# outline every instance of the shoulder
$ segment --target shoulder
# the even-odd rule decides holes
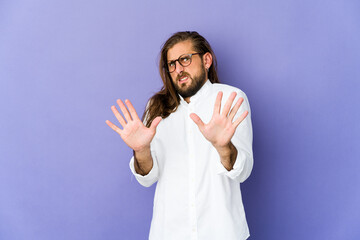
[[[215,99],[218,93],[218,92],[222,91],[223,93],[222,101],[225,101],[226,98],[227,100],[232,92],[236,92],[237,94],[234,100],[235,103],[240,97],[244,99],[244,101],[241,105],[241,106],[240,110],[242,108],[250,113],[250,107],[249,100],[245,92],[238,88],[227,84],[219,83],[213,83],[212,90],[212,97]]]
[[[228,95],[232,93],[232,92],[236,92],[238,96],[246,97],[246,95],[242,90],[238,88],[227,84],[219,83],[213,83],[212,85],[213,93],[216,94],[220,91],[222,91],[224,95]]]

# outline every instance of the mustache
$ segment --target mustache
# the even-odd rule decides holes
[[[187,76],[188,78],[192,78],[189,76],[191,75],[186,72],[182,72],[182,74],[177,76],[176,80],[179,81],[182,77]]]

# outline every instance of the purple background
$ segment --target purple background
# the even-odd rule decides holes
[[[347,240],[360,239],[360,165],[359,161],[360,111],[359,103],[360,21],[360,2],[356,0],[341,1],[321,0],[228,1],[224,3],[217,1],[95,1],[28,1],[2,0],[0,6],[0,240],[117,239],[146,239],[150,226],[155,185],[149,188],[142,187],[132,175],[128,165],[132,152],[115,132],[104,123],[106,119],[117,122],[110,109],[118,98],[131,100],[138,112],[142,113],[147,99],[162,86],[157,67],[161,45],[175,31],[196,30],[210,41],[218,59],[220,80],[243,90],[247,95],[251,104],[254,133],[254,169],[249,179],[241,185],[244,203],[252,239],[286,239],[299,240],[308,239]]]

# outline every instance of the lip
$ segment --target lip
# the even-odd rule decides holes
[[[178,82],[181,83],[187,82],[189,78],[188,76],[182,76],[184,77],[180,78]],[[183,80],[181,80],[182,78]],[[183,78],[184,78],[185,79],[183,79]]]

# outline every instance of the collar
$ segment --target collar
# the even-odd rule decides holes
[[[190,102],[189,104],[194,104],[198,99],[207,94],[209,90],[212,85],[212,84],[208,78],[207,80],[203,85],[198,91],[196,94],[190,97]],[[188,105],[188,103],[186,102],[180,94],[178,94],[180,98],[180,103]]]

